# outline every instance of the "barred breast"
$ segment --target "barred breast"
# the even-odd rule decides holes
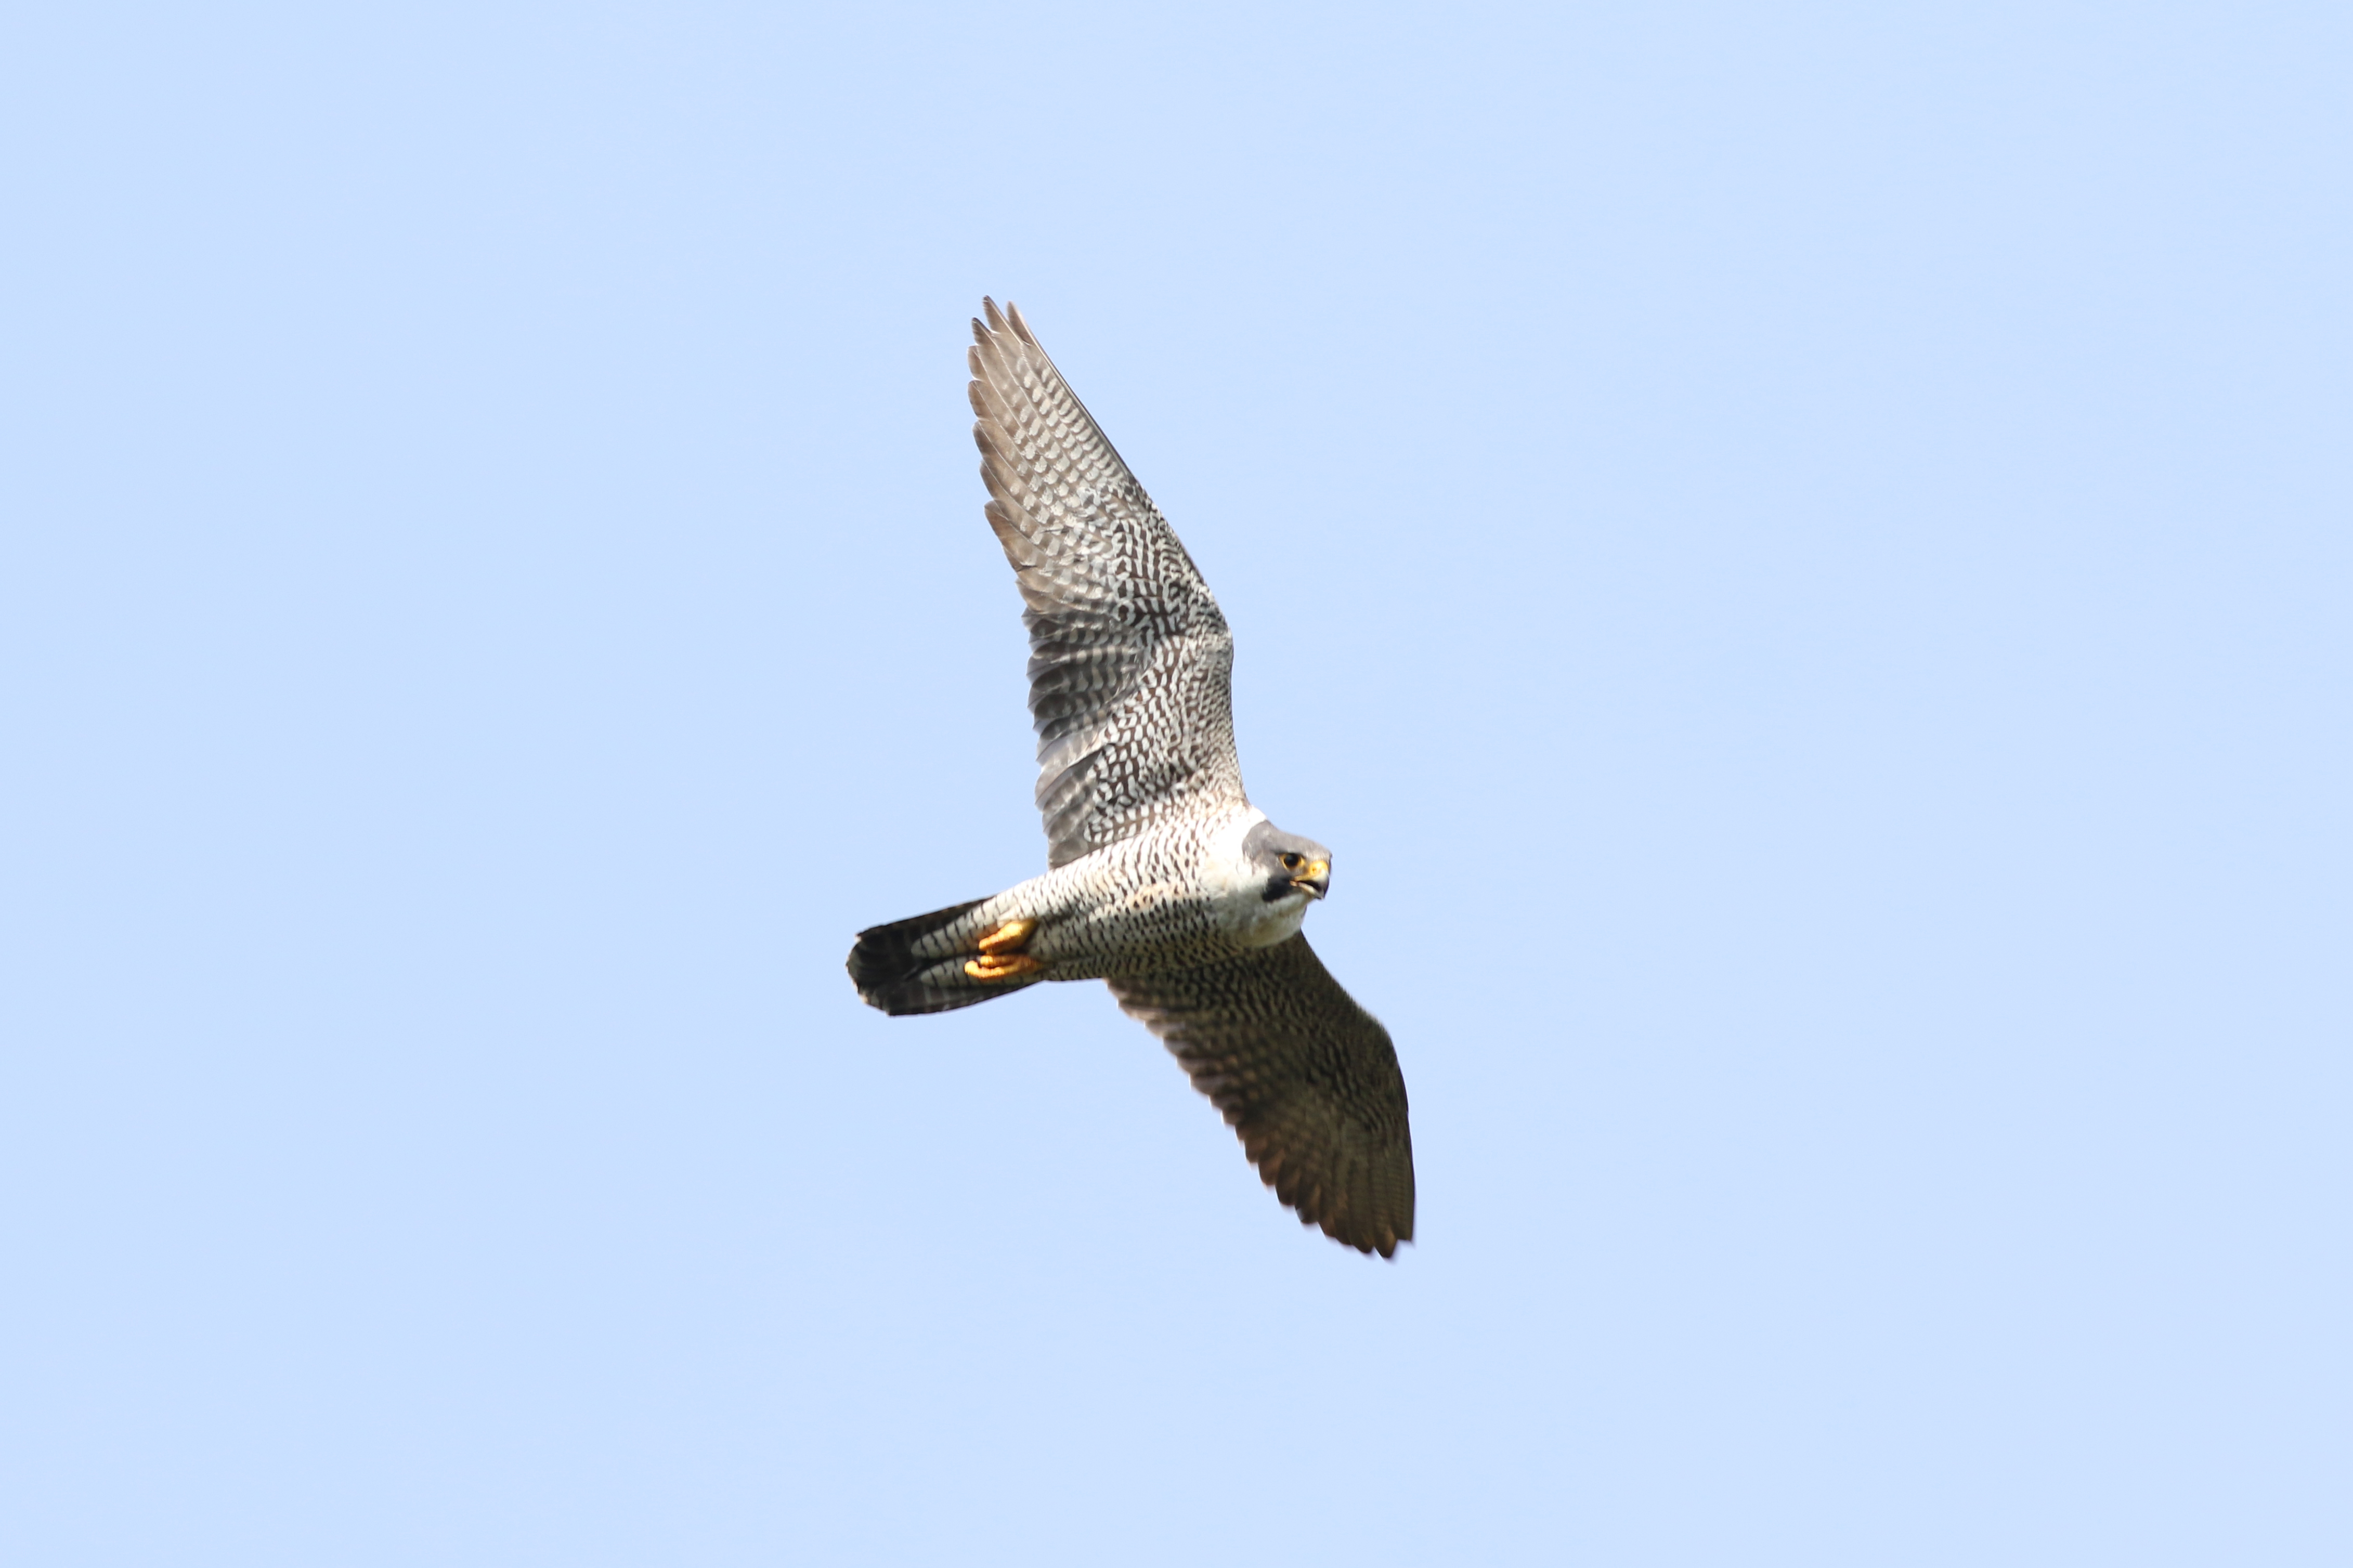
[[[1245,806],[1202,819],[1178,819],[1121,840],[976,904],[942,935],[943,944],[955,942],[968,926],[977,932],[1013,920],[1036,922],[1023,950],[1044,966],[1044,979],[1082,979],[1192,966],[1282,940],[1298,930],[1307,899],[1300,895],[1271,905],[1262,898],[1262,878],[1251,878],[1240,849],[1242,837],[1264,815]]]

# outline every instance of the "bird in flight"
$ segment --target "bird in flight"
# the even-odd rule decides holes
[[[1388,1258],[1413,1234],[1414,1184],[1405,1084],[1388,1033],[1327,973],[1301,931],[1307,908],[1328,894],[1333,854],[1321,844],[1281,831],[1244,795],[1230,710],[1231,633],[1208,586],[1171,528],[1052,363],[1017,307],[986,300],[968,360],[989,523],[1006,552],[1023,601],[1049,870],[997,895],[860,931],[847,966],[861,999],[890,1015],[936,1013],[981,1003],[1043,981],[1104,979],[1121,1007],[1157,1035],[1237,1132],[1249,1158],[1282,1203],[1340,1243]]]

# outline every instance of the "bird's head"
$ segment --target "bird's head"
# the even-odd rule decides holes
[[[1265,874],[1263,900],[1273,903],[1299,893],[1314,900],[1325,897],[1329,885],[1331,852],[1321,844],[1277,830],[1271,823],[1261,822],[1253,827],[1244,840],[1243,848],[1254,868]]]

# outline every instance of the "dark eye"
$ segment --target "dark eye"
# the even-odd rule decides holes
[[[1281,858],[1281,864],[1286,871],[1297,871],[1303,864],[1303,856],[1294,852],[1286,852]]]

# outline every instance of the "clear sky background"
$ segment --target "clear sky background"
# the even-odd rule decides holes
[[[0,281],[0,1559],[28,1564],[998,1563],[2338,1564],[2353,1560],[2353,140],[2342,5],[1302,7],[524,5],[18,7],[0,30],[6,232]],[[1387,1265],[1299,1228],[1158,1046],[1090,984],[908,1021],[860,1007],[840,968],[856,928],[986,894],[1042,868],[1016,592],[981,515],[962,353],[982,293],[1016,300],[1187,541],[1238,633],[1237,722],[1254,801],[1338,853],[1314,942],[1397,1039],[1413,1098],[1420,1237]]]

